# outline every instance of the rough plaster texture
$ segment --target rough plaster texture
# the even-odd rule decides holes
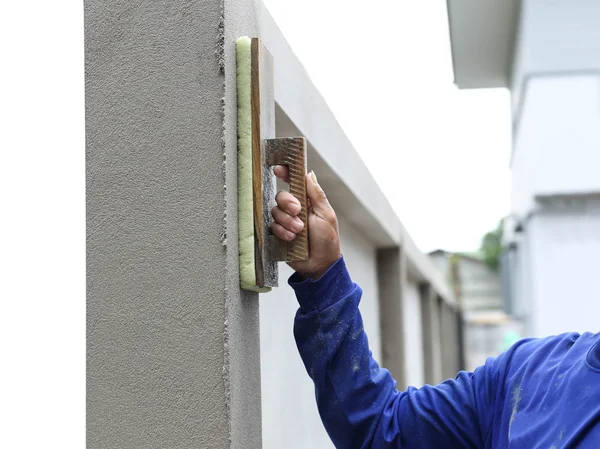
[[[261,448],[261,407],[259,314],[258,293],[239,291],[239,277],[232,272],[227,280],[228,298],[227,319],[229,342],[227,346],[229,362],[230,412],[231,448]],[[227,162],[225,166],[227,183],[227,251],[228,261],[232,261],[230,270],[239,270],[238,262],[237,223],[237,166],[235,162],[237,155],[236,63],[235,42],[241,36],[262,36],[258,28],[258,19],[253,2],[245,0],[223,0],[223,38],[221,51],[224,70],[224,143]]]
[[[230,98],[223,112],[224,78],[216,51],[222,6],[219,0],[132,3],[127,1],[85,0],[87,202],[87,443],[89,448],[260,447],[260,399],[258,309],[255,293],[241,299],[238,287],[237,238],[226,238],[237,233],[236,163],[223,164],[224,160],[235,161],[235,99]],[[229,59],[235,57],[233,42],[225,49]],[[235,65],[228,64],[224,72],[235,77]]]
[[[284,284],[293,272],[284,264],[280,264],[280,280],[282,287],[260,296],[262,395],[263,429],[263,449],[275,449],[334,448],[323,427],[317,410],[313,383],[308,376],[298,353],[292,332],[294,316],[298,307],[293,291]],[[379,358],[380,349],[379,312],[375,248],[351,225],[344,218],[340,216],[340,228],[343,252],[350,273],[354,281],[360,285],[364,292],[360,307],[369,341],[375,357]]]

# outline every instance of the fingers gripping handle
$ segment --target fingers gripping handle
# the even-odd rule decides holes
[[[309,256],[308,237],[306,182],[306,152],[307,146],[305,137],[296,137],[292,138],[283,138],[269,139],[265,140],[266,160],[268,165],[287,165],[289,170],[289,191],[299,202],[301,206],[301,211],[297,217],[304,223],[303,229],[292,242],[287,242],[273,236],[271,240],[272,244],[272,255],[275,260],[286,261],[307,261]]]

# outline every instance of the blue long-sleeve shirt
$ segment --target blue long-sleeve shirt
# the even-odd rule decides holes
[[[298,348],[308,373],[314,382],[318,408],[326,430],[337,448],[458,449],[462,448],[485,449],[515,448],[520,449],[559,449],[563,448],[600,449],[600,334],[568,334],[542,339],[524,339],[496,358],[492,358],[472,373],[462,372],[453,380],[448,380],[437,386],[411,387],[401,393],[395,389],[396,383],[387,370],[379,367],[371,355],[358,306],[363,291],[349,277],[343,259],[339,259],[318,281],[302,280],[295,274],[288,283],[294,288],[300,307],[295,319],[294,332]]]

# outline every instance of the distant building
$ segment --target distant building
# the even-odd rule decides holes
[[[600,280],[598,264],[600,248],[600,2],[596,0],[508,0],[493,2],[476,2],[468,0],[449,0],[448,4],[455,82],[462,89],[501,87],[510,89],[513,125],[513,137],[511,157],[512,182],[511,215],[505,220],[504,237],[507,248],[502,265],[507,311],[525,322],[527,335],[539,337],[569,331],[600,331]]]
[[[429,254],[434,264],[443,274],[448,284],[453,290],[462,311],[463,323],[464,364],[466,369],[471,371],[485,362],[486,357],[494,356],[503,351],[510,344],[520,336],[520,324],[512,319],[506,312],[501,289],[501,277],[499,273],[490,269],[482,260],[475,256],[457,254],[437,249]]]

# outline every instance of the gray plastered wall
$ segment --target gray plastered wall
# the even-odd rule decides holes
[[[218,0],[131,3],[127,1],[85,0],[85,20],[87,251],[87,447],[92,448],[143,448],[234,447],[257,448],[261,446],[258,306],[256,294],[242,294],[238,289],[235,99],[225,88],[225,75],[235,76],[232,41],[227,42],[225,68],[222,63],[222,3]]]

